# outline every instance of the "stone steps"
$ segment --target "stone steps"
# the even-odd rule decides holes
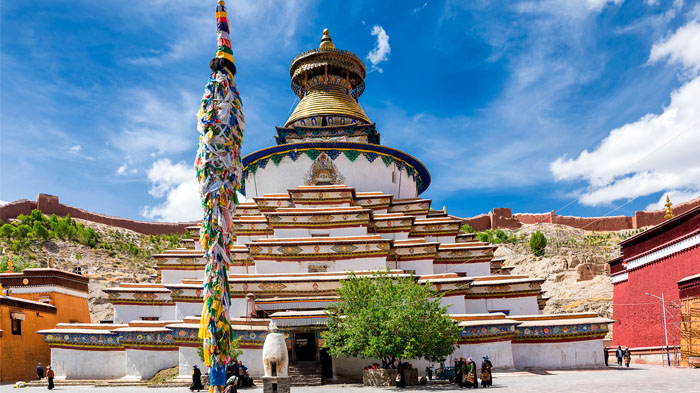
[[[321,368],[318,362],[313,361],[311,362],[298,362],[288,365],[288,374],[291,379],[290,384],[293,386],[320,386],[322,382]]]

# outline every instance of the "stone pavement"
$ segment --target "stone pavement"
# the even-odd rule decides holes
[[[590,393],[600,390],[612,390],[616,392],[700,392],[700,370],[643,365],[636,365],[628,369],[612,367],[607,369],[575,371],[571,370],[496,373],[492,389],[500,393],[512,392],[533,393],[551,392],[574,393]],[[59,382],[55,390],[60,392],[95,393],[135,393],[139,392],[162,393],[189,392],[187,388],[147,388],[142,386],[118,387],[61,386]],[[314,387],[293,387],[291,392],[308,393],[384,393],[397,391],[397,388],[372,388],[359,385],[325,385]],[[407,392],[415,393],[426,392],[457,392],[453,385],[437,384],[433,385],[406,388]],[[1,385],[0,393],[19,392],[25,393],[46,391],[46,387],[31,387],[18,390],[9,385]],[[262,393],[262,386],[240,390],[241,393]]]

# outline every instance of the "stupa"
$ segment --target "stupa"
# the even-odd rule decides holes
[[[262,376],[262,348],[271,320],[281,329],[289,351],[290,375],[302,363],[309,383],[319,383],[325,378],[358,378],[371,359],[333,358],[323,349],[320,333],[325,327],[324,308],[338,301],[335,291],[350,271],[360,274],[389,269],[394,275],[412,274],[444,295],[441,300],[461,328],[459,345],[451,357],[480,357],[487,353],[497,369],[528,368],[571,368],[603,365],[603,339],[612,321],[591,313],[542,315],[546,300],[540,287],[544,279],[510,275],[501,258],[494,258],[495,246],[478,241],[473,234],[460,233],[461,220],[442,210],[431,210],[431,201],[420,197],[430,184],[430,173],[420,161],[404,152],[381,145],[379,132],[358,102],[365,88],[365,65],[356,55],[336,48],[326,28],[319,48],[303,52],[290,65],[291,87],[300,102],[282,127],[276,127],[276,144],[243,157],[246,198],[254,202],[240,203],[232,220],[236,238],[229,275],[231,290],[231,322],[244,352],[240,358],[252,376]],[[60,324],[54,329],[41,331],[51,349],[54,368],[58,378],[148,378],[161,369],[179,365],[182,377],[189,376],[192,365],[203,363],[197,353],[205,261],[197,239],[199,226],[188,228],[192,238],[183,242],[183,247],[155,255],[159,281],[155,284],[124,283],[104,290],[114,307],[114,324]],[[412,363],[422,371],[428,362],[415,358]]]

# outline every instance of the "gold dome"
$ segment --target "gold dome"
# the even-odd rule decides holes
[[[335,47],[330,36],[329,31],[326,27],[323,32],[323,34],[319,49],[335,49]]]
[[[308,118],[319,116],[347,117],[355,119],[365,123],[370,123],[369,119],[357,102],[340,86],[332,85],[328,85],[326,89],[322,88],[313,89],[305,96],[301,100],[285,124],[286,127],[298,120]]]

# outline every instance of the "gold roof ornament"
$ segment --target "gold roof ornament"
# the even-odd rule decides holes
[[[336,48],[332,40],[328,29],[325,28],[323,34],[319,48],[304,52],[295,57],[290,65],[291,87],[294,92],[299,98],[300,102],[285,124],[286,128],[297,121],[305,119],[302,123],[306,126],[321,126],[343,124],[348,124],[355,121],[360,124],[372,123],[358,102],[365,88],[364,80],[366,73],[365,65],[359,57],[350,52]]]
[[[666,198],[665,209],[665,214],[664,218],[667,219],[669,219],[674,217],[674,215],[672,211],[672,203],[671,203],[669,195],[667,194]]]
[[[319,49],[335,49],[335,47],[330,36],[328,28],[324,28],[323,34]]]

